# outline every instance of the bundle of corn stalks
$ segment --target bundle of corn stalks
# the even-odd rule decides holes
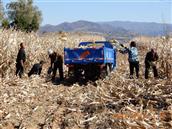
[[[30,78],[25,77],[21,79],[15,77],[13,73],[15,69],[15,60],[18,49],[18,45],[22,42],[26,43],[27,61],[26,68],[30,68],[31,64],[36,62],[40,59],[48,60],[47,53],[47,48],[52,48],[60,53],[63,53],[63,47],[68,46],[73,47],[82,40],[82,35],[86,41],[91,40],[104,40],[103,37],[80,34],[81,35],[76,34],[66,33],[65,36],[67,40],[66,41],[62,41],[57,37],[62,34],[56,34],[46,35],[41,37],[33,33],[29,34],[18,32],[6,31],[1,33],[1,59],[0,57],[1,71],[1,76],[3,74],[3,78],[0,76],[0,128],[21,129],[80,129],[115,129],[113,128],[128,129],[135,128],[140,129],[163,128],[172,128],[172,121],[171,114],[172,106],[171,81],[167,79],[156,79],[150,78],[149,80],[141,79],[128,79],[128,72],[129,74],[127,56],[119,53],[117,55],[117,69],[110,74],[107,78],[93,82],[73,82],[66,80],[60,84],[55,85],[50,82],[46,82],[44,77],[34,76]],[[141,54],[141,59],[144,59],[144,54]],[[159,45],[156,50],[160,50]],[[142,53],[146,53],[146,51],[142,51]],[[140,65],[144,65],[142,61]],[[45,69],[49,66],[45,66]]]

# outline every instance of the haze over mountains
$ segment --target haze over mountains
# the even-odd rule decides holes
[[[167,33],[172,32],[172,24],[163,24],[150,22],[138,22],[120,21],[102,22],[94,22],[79,20],[81,21],[71,22],[73,23],[65,22],[58,25],[46,25],[41,27],[39,31],[42,32],[56,32],[60,31],[75,32],[85,32],[100,33],[105,34],[110,36],[121,37],[131,37],[135,35],[140,35],[157,36],[166,35]]]

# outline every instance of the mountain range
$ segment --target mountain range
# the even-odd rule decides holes
[[[52,32],[64,31],[67,32],[88,32],[104,34],[108,37],[132,37],[138,35],[156,36],[160,36],[165,35],[168,33],[172,32],[172,24],[165,24],[150,22],[138,22],[122,21],[118,21],[100,22],[93,22],[81,20],[78,21],[69,23],[70,22],[66,22],[56,25],[52,25],[48,24],[41,27],[40,26],[39,32],[43,33]]]

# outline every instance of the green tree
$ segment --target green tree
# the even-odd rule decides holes
[[[4,10],[3,5],[1,0],[0,1],[0,22],[1,22],[4,16]]]
[[[9,23],[8,19],[3,19],[2,21],[2,25],[3,29],[9,29]]]
[[[18,29],[29,32],[32,31],[37,31],[39,28],[40,24],[42,20],[42,16],[41,11],[39,11],[38,7],[33,5],[33,0],[17,0],[16,2],[12,2],[8,4],[7,5],[8,13],[8,17],[10,21],[12,21],[16,28],[17,29]]]

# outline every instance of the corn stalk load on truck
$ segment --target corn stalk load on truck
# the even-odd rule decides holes
[[[94,79],[103,78],[109,74],[116,66],[116,50],[111,43],[112,42],[106,41],[98,41],[94,42],[83,42],[79,43],[78,47],[74,48],[64,48],[64,62],[65,64],[68,68],[68,75],[71,76],[75,76],[73,77],[78,78],[82,77],[88,79]]]

